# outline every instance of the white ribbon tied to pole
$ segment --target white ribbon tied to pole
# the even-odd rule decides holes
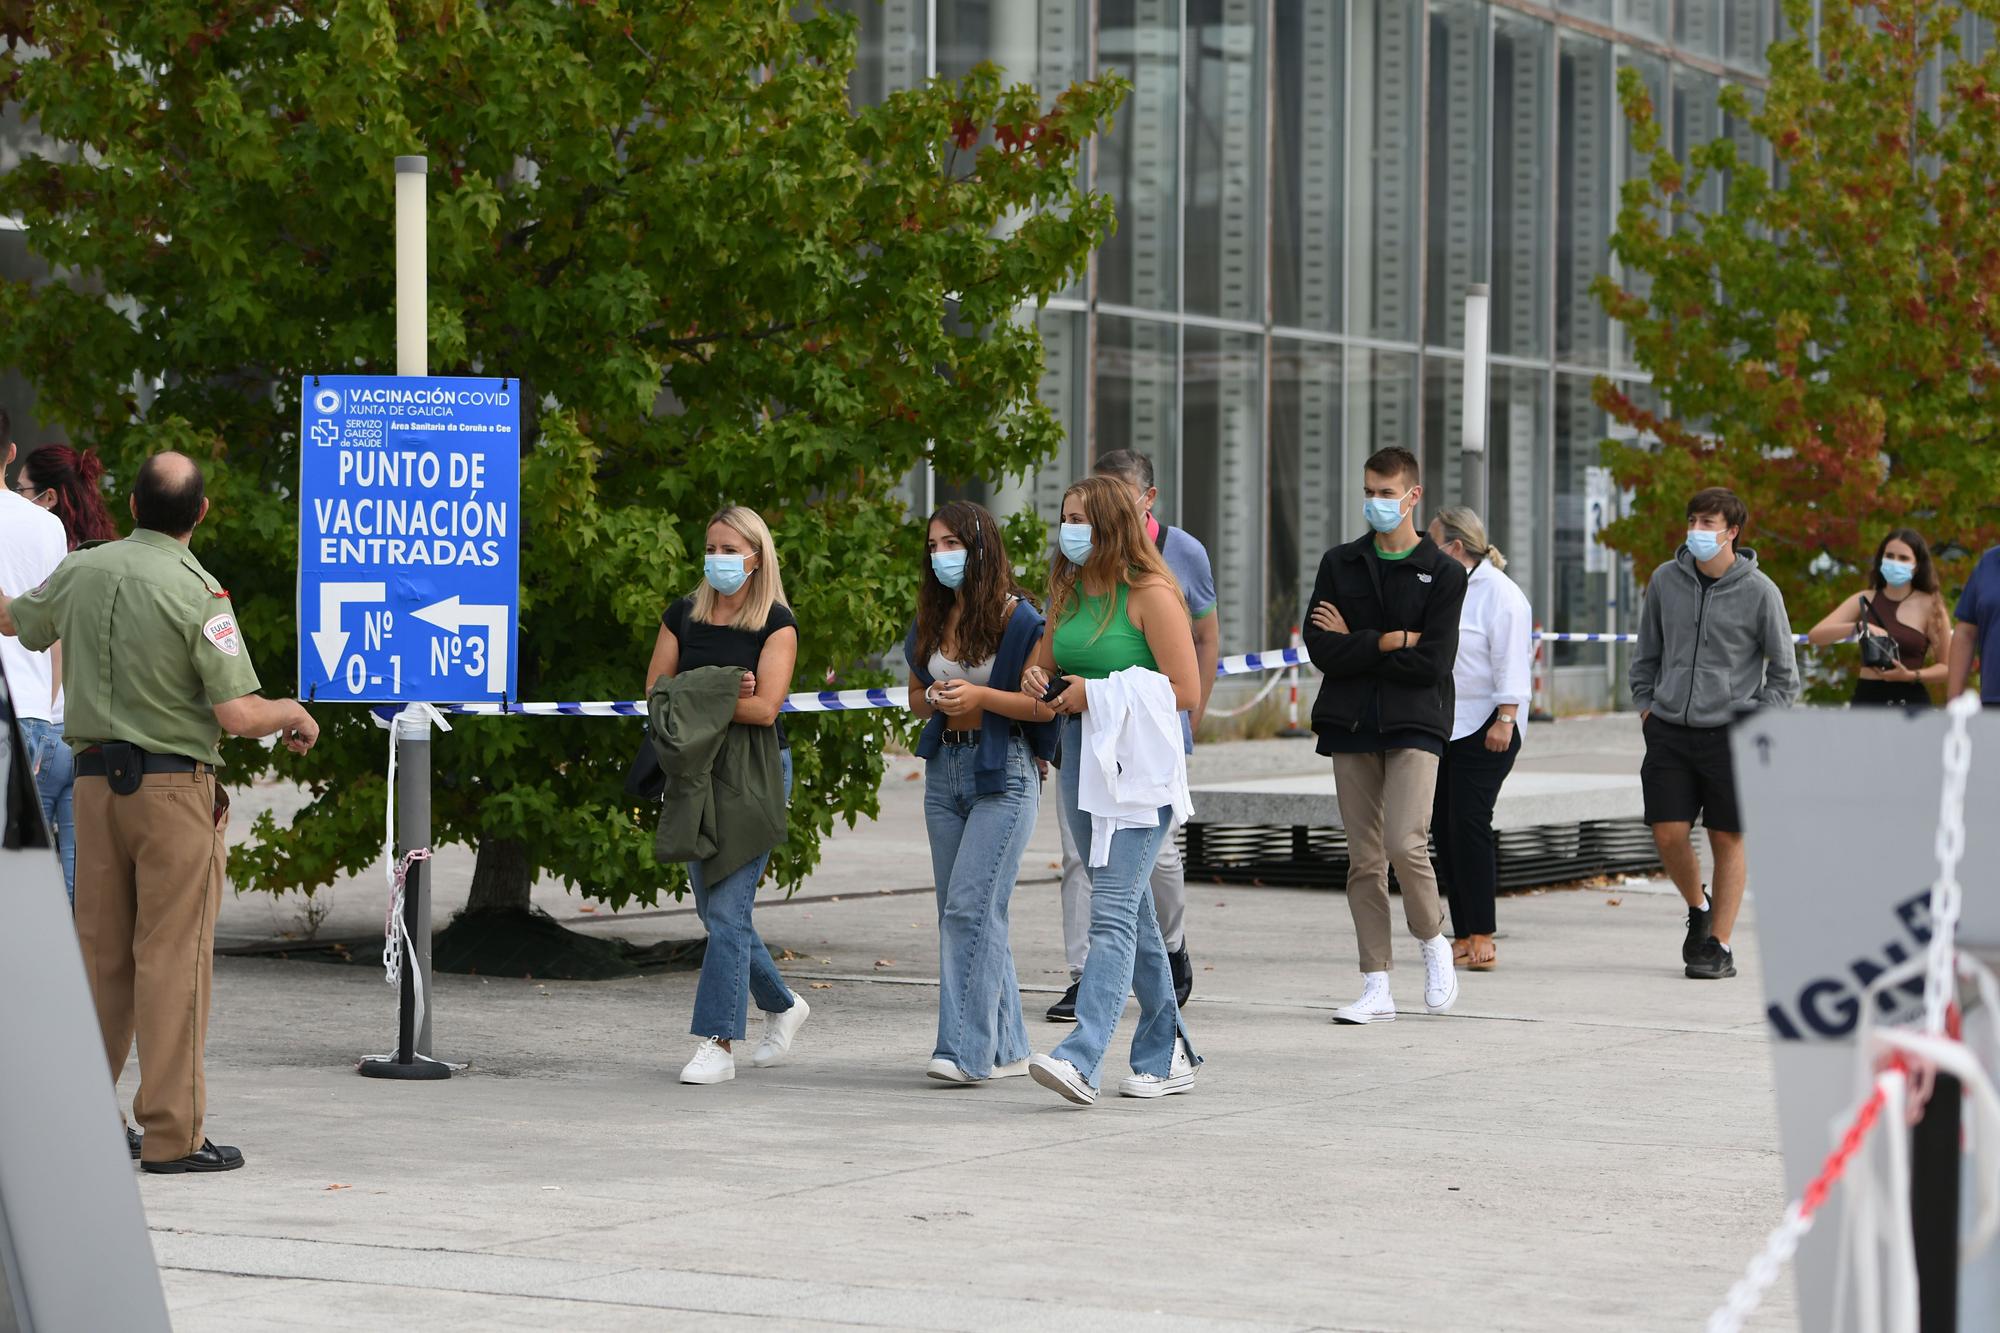
[[[386,789],[384,858],[389,891],[383,958],[386,984],[399,987],[406,958],[409,962],[414,1002],[412,1033],[420,1031],[426,1006],[422,970],[414,965],[415,942],[409,931],[406,916],[408,874],[416,863],[432,859],[430,847],[406,849],[399,858],[396,849],[396,799],[399,744],[408,713],[410,723],[425,727],[435,725],[448,733],[452,727],[435,705],[415,701],[388,722],[389,740]],[[395,1056],[369,1056],[370,1060],[393,1062]],[[428,1061],[432,1058],[413,1051],[415,1058]]]

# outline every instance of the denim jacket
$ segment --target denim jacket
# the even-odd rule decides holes
[[[984,715],[974,761],[975,790],[984,795],[1005,790],[1007,749],[1012,732],[1018,728],[1037,758],[1053,761],[1060,736],[1053,722],[1020,722],[989,712]],[[1018,600],[993,660],[990,687],[1005,691],[1018,690],[1024,669],[1045,628],[1042,614],[1024,598]],[[912,624],[903,647],[912,678],[912,688],[921,691],[934,683],[916,648],[916,627]],[[927,761],[939,752],[946,719],[935,712],[926,724],[914,753]]]

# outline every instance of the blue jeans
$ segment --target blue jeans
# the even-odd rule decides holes
[[[976,747],[944,745],[926,765],[925,814],[933,862],[938,908],[940,967],[938,1034],[933,1056],[949,1060],[973,1078],[988,1078],[994,1065],[1024,1060],[1030,1051],[1009,937],[1008,908],[1022,858],[1036,822],[1041,786],[1027,741],[1017,737],[1009,743],[1003,791],[981,795],[975,788]]]
[[[70,902],[74,907],[75,891],[75,830],[73,812],[74,756],[56,724],[36,719],[18,719],[29,752],[29,756],[46,822],[55,841]]]
[[[1073,1064],[1093,1088],[1097,1087],[1106,1050],[1124,1012],[1128,994],[1137,993],[1141,1014],[1130,1054],[1133,1072],[1165,1077],[1170,1071],[1176,1035],[1186,1041],[1190,1060],[1200,1063],[1179,1013],[1168,960],[1148,881],[1162,841],[1171,831],[1172,807],[1161,807],[1158,825],[1150,829],[1120,829],[1113,834],[1108,865],[1087,868],[1091,881],[1089,950],[1079,982],[1075,1028],[1050,1054]],[[1078,783],[1084,750],[1081,718],[1069,717],[1063,723],[1061,783],[1062,812],[1087,863],[1091,841],[1090,815],[1078,806]]]
[[[709,935],[697,987],[691,1033],[698,1037],[740,1041],[746,1033],[746,1001],[754,997],[760,1011],[775,1013],[790,1010],[795,1000],[752,922],[753,898],[769,859],[766,854],[726,876],[713,886],[705,885],[700,863],[686,863],[698,915]],[[787,799],[791,790],[793,770],[790,749],[782,751],[781,762]]]

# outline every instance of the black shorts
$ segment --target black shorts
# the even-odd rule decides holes
[[[1643,723],[1646,751],[1641,770],[1645,822],[1649,825],[1699,821],[1712,832],[1742,833],[1728,727],[1696,728],[1678,725],[1650,716]]]

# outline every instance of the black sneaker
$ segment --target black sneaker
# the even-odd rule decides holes
[[[126,1125],[125,1134],[131,1160],[137,1161],[141,1158],[143,1137],[141,1133]]]
[[[1072,982],[1059,1000],[1046,1011],[1047,1021],[1058,1023],[1072,1023],[1076,1021],[1076,1006],[1079,983]]]
[[[1684,965],[1693,966],[1702,954],[1704,946],[1711,937],[1712,908],[1690,906],[1687,910],[1687,926],[1682,951]]]
[[[1685,964],[1685,976],[1694,979],[1722,979],[1734,977],[1736,973],[1732,952],[1726,948],[1715,937],[1710,936],[1705,941],[1695,957]]]
[[[1168,958],[1178,1007],[1184,1007],[1192,994],[1193,980],[1191,957],[1184,943],[1181,949],[1170,952]]]

